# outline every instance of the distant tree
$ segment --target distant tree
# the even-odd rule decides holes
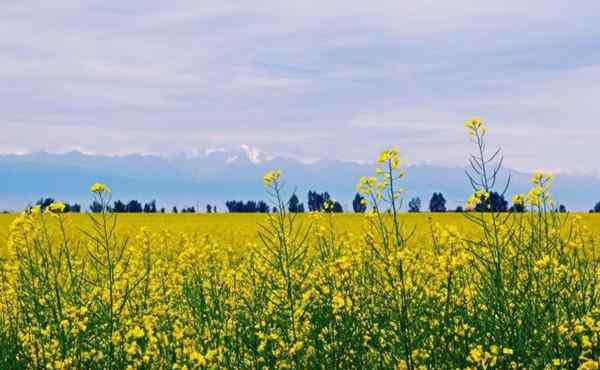
[[[320,193],[313,191],[309,191],[308,196],[308,207],[311,212],[323,210],[324,206],[327,201],[331,199],[331,197],[328,192]]]
[[[272,209],[272,213],[277,213],[278,212],[278,208],[277,207],[273,207]]]
[[[233,201],[227,201],[226,200],[225,205],[229,213],[239,212],[238,211],[238,203],[239,202],[231,200]]]
[[[327,213],[341,213],[343,212],[343,208],[341,204],[337,201],[330,199],[328,199],[323,206],[322,210]]]
[[[288,208],[289,212],[293,213],[297,213],[300,203],[299,199],[296,194],[293,194],[290,198],[288,202]]]
[[[507,212],[509,207],[508,206],[508,202],[504,197],[504,195],[500,194],[497,192],[492,192],[489,199],[491,211],[494,212]]]
[[[262,213],[269,213],[269,208],[268,204],[264,201],[259,201],[257,204],[257,212]],[[302,206],[303,207],[301,203],[300,206]],[[300,210],[300,207],[299,208]]]
[[[191,206],[193,207],[182,208],[181,213],[196,213],[196,211],[195,207]]]
[[[298,213],[303,213],[305,212],[305,208],[303,203],[300,203],[298,207]]]
[[[496,192],[491,192],[489,198],[483,200],[475,207],[475,211],[480,212],[504,212],[508,211],[508,203],[505,199],[504,196]]]
[[[53,198],[49,198],[42,198],[37,201],[36,204],[38,206],[43,210],[47,208],[50,204],[51,204],[56,200]]]
[[[206,213],[212,213],[212,208],[210,204],[207,204],[206,207]]]
[[[144,204],[143,211],[145,213],[156,213],[157,211],[156,202],[157,201],[153,200],[151,202]]]
[[[319,194],[315,192],[311,190],[311,191],[308,192],[308,207],[310,212],[316,211],[320,209],[320,205],[318,195]]]
[[[40,198],[37,202],[36,200],[35,205],[40,207],[42,211],[43,210],[44,210],[49,206],[56,201],[55,199],[50,197],[45,197],[47,198]],[[71,204],[65,202],[64,204],[65,206],[64,213],[77,213],[81,212],[81,207],[79,204],[75,203],[71,205]]]
[[[463,207],[459,205],[459,206],[456,207],[455,212],[460,213],[464,212],[464,211]]]
[[[141,213],[143,210],[142,206],[140,202],[136,200],[132,200],[128,202],[126,206],[126,212],[131,213]]]
[[[161,207],[160,212],[160,213],[164,213],[163,214],[167,211],[166,210],[164,207]]]
[[[176,206],[173,206],[172,211],[172,213],[177,214],[178,212],[178,210]]]
[[[127,211],[126,203],[125,205],[121,200],[118,200],[113,203],[112,211],[118,213],[122,213]]]
[[[433,195],[430,201],[430,207],[429,205],[430,212],[446,212],[446,201],[442,193],[433,193]]]
[[[421,200],[419,197],[415,197],[411,199],[408,204],[409,210],[409,212],[413,213],[417,213],[420,212],[421,206]]]
[[[213,213],[217,213],[218,212],[217,207],[215,204],[213,207]]]
[[[526,208],[524,203],[513,203],[513,205],[509,208],[509,212],[520,213],[521,213],[525,212]]]
[[[352,204],[354,212],[357,213],[364,213],[367,209],[366,201],[365,198],[358,193],[356,193]]]
[[[268,213],[269,206],[263,201],[255,201],[251,200],[246,202],[242,201],[230,200],[225,203],[229,213]]]
[[[567,209],[565,205],[563,204],[562,203],[559,207],[558,211],[560,212],[558,213],[566,213],[567,211]]]
[[[96,200],[94,200],[92,204],[89,207],[91,212],[94,213],[100,213],[103,211],[103,207],[101,203]]]

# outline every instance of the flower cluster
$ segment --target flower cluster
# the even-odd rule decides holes
[[[278,170],[274,170],[266,173],[263,178],[263,182],[266,187],[269,187],[276,183],[280,179],[282,175],[282,171]]]
[[[106,185],[102,183],[96,183],[91,186],[90,191],[93,193],[100,194],[107,193],[111,193],[111,189]]]
[[[487,132],[487,129],[483,121],[478,117],[475,117],[470,119],[465,122],[464,127],[468,130],[469,136],[473,138],[477,136],[483,137]]]
[[[468,198],[465,208],[468,210],[473,210],[480,204],[486,201],[490,198],[490,193],[482,190],[478,190]]]

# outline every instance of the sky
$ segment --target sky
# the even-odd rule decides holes
[[[166,155],[246,144],[265,152],[305,159],[371,160],[384,147],[397,145],[407,161],[462,165],[470,148],[462,123],[469,117],[480,116],[489,126],[491,146],[502,146],[508,167],[525,170],[540,169],[599,174],[600,106],[600,4],[597,0],[411,1],[281,1],[277,0],[251,1],[56,0],[52,1],[4,0],[0,12],[0,153],[20,153],[43,150],[54,152],[74,150],[106,154],[148,153]]]

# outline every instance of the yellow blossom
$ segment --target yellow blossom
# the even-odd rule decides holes
[[[278,181],[282,175],[282,171],[278,170],[273,170],[275,171],[270,171],[265,174],[263,178],[263,182],[266,187],[268,187],[272,185]]]
[[[94,183],[90,189],[91,192],[94,193],[98,194],[105,193],[111,193],[111,189],[106,185],[102,183]]]
[[[53,202],[47,208],[49,212],[54,213],[62,213],[65,211],[66,207],[66,206],[64,203],[60,202]]]
[[[487,129],[481,118],[477,117],[475,117],[465,121],[464,127],[468,130],[468,132],[471,137],[474,137],[479,134],[480,136],[484,136],[486,134],[487,130]]]

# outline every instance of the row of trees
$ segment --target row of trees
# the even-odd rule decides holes
[[[522,204],[515,204],[509,207],[509,204],[503,195],[496,192],[491,192],[489,198],[481,202],[475,207],[474,211],[479,212],[525,212],[525,206]],[[436,213],[447,212],[447,202],[442,193],[434,192],[429,202],[428,211]],[[357,193],[353,201],[353,208],[354,212],[359,213],[365,212],[367,207],[363,197]],[[422,207],[422,200],[418,197],[413,197],[408,203],[408,212],[413,213],[421,212]],[[563,213],[567,211],[566,207],[561,204],[556,211]],[[591,212],[600,212],[600,202],[598,202]],[[465,211],[462,206],[458,206],[454,212],[461,212]]]
[[[516,204],[509,207],[509,203],[501,193],[491,192],[489,198],[478,204],[474,211],[479,212],[525,212],[525,207],[521,204]],[[135,199],[125,202],[117,200],[109,207],[110,211],[117,213],[166,213],[165,207],[158,209],[155,200],[143,204]],[[337,201],[333,200],[328,192],[321,193],[311,190],[308,194],[308,211],[324,211],[336,213],[344,212],[342,205]],[[276,208],[272,208],[264,201],[245,201],[230,200],[225,203],[228,213],[263,213],[276,212]],[[447,201],[441,192],[434,192],[429,202],[428,211],[437,213],[447,212]],[[296,194],[292,194],[288,202],[288,211],[294,213],[303,213],[307,210]],[[364,213],[367,209],[367,204],[363,196],[357,193],[352,201],[352,208],[355,213]],[[408,212],[415,213],[422,211],[422,200],[418,197],[414,197],[408,203]],[[65,212],[78,213],[82,211],[82,205],[65,203]],[[197,208],[193,207],[185,207],[180,210],[176,207],[171,208],[171,213],[197,213]],[[44,209],[54,202],[53,198],[42,198],[35,203]],[[102,211],[102,205],[95,200],[89,207],[91,212],[98,213]],[[206,213],[218,213],[217,206],[208,204],[206,208]],[[589,212],[600,213],[600,201]],[[567,208],[561,204],[556,211],[561,212],[566,212]],[[458,206],[454,212],[464,212],[463,207]]]
[[[166,213],[166,209],[163,207],[158,209],[155,200],[143,204],[136,200],[131,200],[126,203],[120,200],[116,200],[112,205],[108,207],[108,210],[115,213]],[[196,207],[185,207],[180,210],[175,206],[171,209],[171,213],[196,213]],[[102,205],[98,201],[94,201],[89,208],[92,213],[100,213],[102,210]]]
[[[333,200],[328,192],[320,193],[312,190],[308,192],[308,211],[322,211],[338,213],[343,212],[343,206],[337,201]],[[251,200],[247,202],[232,200],[225,203],[228,211],[232,213],[263,213],[276,212],[277,208],[270,208],[266,202],[262,201],[255,201]],[[287,204],[288,211],[292,213],[304,213],[306,210],[304,203],[302,203],[296,194],[293,194],[288,201]]]
[[[248,201],[246,202],[242,201],[238,201],[232,200],[225,203],[226,207],[230,213],[269,213],[271,209],[267,203],[263,201]]]
[[[55,198],[42,198],[36,202],[35,205],[40,207],[44,211],[48,206],[54,202],[55,202]],[[71,204],[69,203],[65,203],[65,212],[74,213],[80,213],[81,211],[81,205],[80,205],[76,203]]]

